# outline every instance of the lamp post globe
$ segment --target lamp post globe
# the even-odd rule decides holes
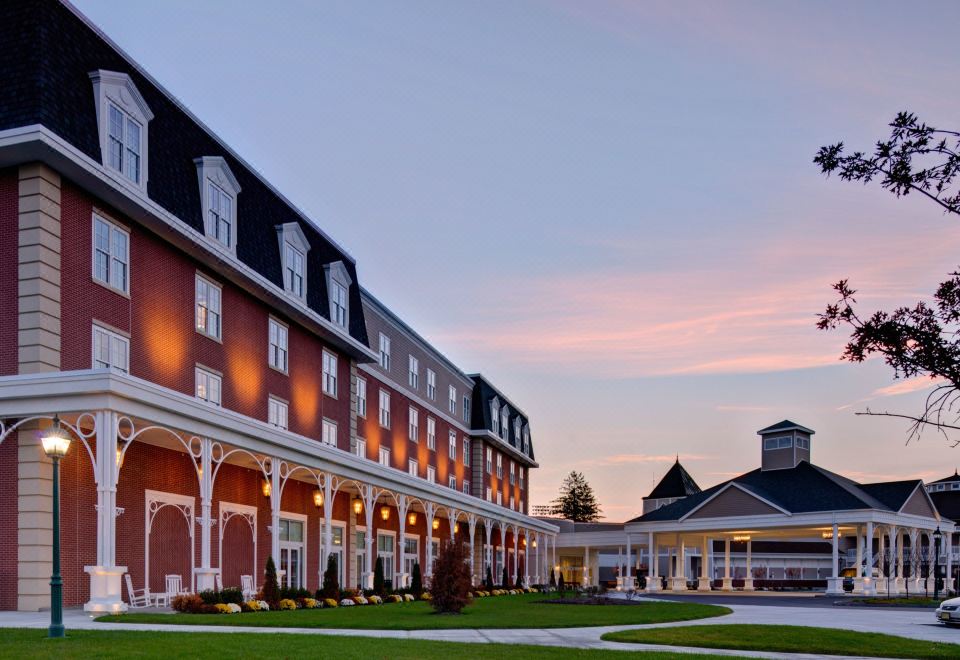
[[[939,566],[940,546],[941,548],[942,533],[938,525],[933,534],[935,552],[934,561],[934,599],[938,600],[939,596],[940,576]]]
[[[51,427],[45,431],[41,437],[41,442],[44,452],[52,461],[52,477],[53,485],[52,500],[53,532],[51,591],[51,621],[48,631],[49,637],[54,638],[64,637],[64,628],[62,620],[62,579],[60,571],[60,524],[59,479],[59,461],[67,454],[70,444],[70,436],[61,425],[59,417],[55,415]]]

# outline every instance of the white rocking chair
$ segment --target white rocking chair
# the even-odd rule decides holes
[[[252,575],[241,575],[241,589],[244,600],[250,600],[256,597],[256,591]]]
[[[148,588],[137,590],[134,589],[131,577],[129,573],[124,575],[128,594],[130,608],[138,608],[149,607],[152,603],[150,593]]]
[[[172,599],[177,596],[190,594],[190,592],[182,587],[182,576],[180,575],[171,574],[165,576],[166,592],[168,599]]]

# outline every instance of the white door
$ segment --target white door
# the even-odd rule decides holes
[[[284,572],[280,584],[289,588],[301,588],[304,584],[304,522],[295,520],[281,519],[280,524],[280,563],[279,570]]]

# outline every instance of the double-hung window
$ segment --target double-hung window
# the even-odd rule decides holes
[[[430,400],[436,400],[436,373],[432,370],[428,368],[426,372],[426,379],[427,383],[426,387],[427,395]]]
[[[94,324],[92,337],[93,343],[93,368],[102,369],[115,369],[125,373],[129,372],[129,339],[115,332]]]
[[[462,461],[465,466],[470,466],[471,460],[471,447],[469,438],[463,437],[463,457]]]
[[[525,484],[525,468],[521,467],[519,470],[519,488],[523,491]]]
[[[222,378],[221,376],[201,367],[197,367],[195,373],[195,391],[196,397],[211,404],[221,406],[221,401]]]
[[[419,412],[415,407],[410,407],[409,410],[408,439],[413,442],[419,442]]]
[[[379,447],[379,464],[386,467],[391,467],[391,458],[390,460],[391,453],[389,448],[383,447]]]
[[[512,460],[510,463],[509,482],[510,485],[513,486],[515,485],[515,464]]]
[[[500,424],[499,407],[496,401],[491,401],[491,416],[492,428],[495,435],[500,435]]]
[[[448,394],[449,394],[448,401],[448,408],[450,413],[455,415],[457,406],[457,393],[456,388],[450,384]]]
[[[288,404],[280,399],[270,396],[268,399],[268,423],[279,428],[284,429],[288,429]]]
[[[426,478],[428,482],[432,483],[436,483],[436,469],[432,466],[428,466],[427,471]]]
[[[304,285],[305,279],[305,254],[289,242],[284,245],[285,254],[284,285],[286,290],[296,296],[302,298],[305,291]]]
[[[359,437],[355,439],[354,452],[358,457],[363,458],[367,458],[366,447],[366,440]]]
[[[270,366],[282,372],[286,373],[288,368],[288,330],[287,326],[272,318],[268,319],[268,335],[269,339],[268,356],[268,361]]]
[[[457,441],[456,432],[452,430],[449,431],[448,445],[449,457],[451,461],[455,461],[457,453]]]
[[[197,273],[196,280],[195,319],[197,332],[217,340],[221,340],[221,287]]]
[[[408,383],[411,389],[417,390],[419,386],[419,363],[417,358],[411,355],[409,356]]]
[[[462,492],[465,494],[470,494],[471,492],[470,487],[470,483],[468,480],[464,480],[462,486]]]
[[[127,231],[98,215],[93,214],[93,279],[124,294],[129,294],[129,235]]]
[[[391,355],[391,345],[390,338],[382,333],[379,333],[379,363],[382,369],[388,372],[390,371]]]
[[[509,507],[512,511],[515,507],[515,498],[512,494],[509,499]]]
[[[419,476],[419,470],[418,461],[414,459],[408,459],[408,473],[410,476],[417,477]]]
[[[365,418],[367,414],[367,383],[365,379],[361,378],[357,378],[356,384],[357,388],[357,415]]]
[[[466,423],[470,424],[470,399],[468,395],[463,395],[462,410],[463,419]]]
[[[430,451],[435,451],[436,443],[436,422],[433,417],[427,416],[427,446]]]
[[[521,446],[521,420],[518,415],[514,420],[514,440],[517,446]]]
[[[107,163],[110,168],[122,174],[136,184],[140,184],[141,180],[142,134],[142,125],[128,114],[112,103],[108,103],[108,159]]]
[[[331,317],[334,323],[342,327],[347,328],[348,316],[347,288],[338,282],[332,281],[331,304]]]
[[[337,385],[338,381],[337,372],[338,365],[337,356],[324,350],[322,352],[322,389],[325,394],[333,397],[337,397]]]
[[[379,389],[379,423],[381,427],[390,428],[391,424],[390,403],[390,396],[389,392],[383,389]]]
[[[498,479],[502,479],[503,475],[502,454],[498,453],[496,457],[496,466],[497,468],[496,473]]]
[[[234,239],[233,214],[233,198],[219,186],[208,180],[208,203],[209,225],[212,230],[214,238],[228,248],[232,248]]]
[[[490,487],[486,487],[485,495],[486,497],[485,498],[488,502],[493,500],[492,499],[492,491]]]
[[[497,495],[496,499],[498,507],[499,506],[503,506],[503,495],[501,491],[498,491],[496,495]]]
[[[509,426],[508,422],[509,416],[509,409],[505,404],[501,409],[500,414],[501,420],[500,427],[501,437],[505,439],[509,439]]]
[[[488,447],[486,449],[486,474],[492,474],[492,448]]]
[[[457,488],[456,476],[451,474],[448,478],[448,487],[454,490],[458,489]]]

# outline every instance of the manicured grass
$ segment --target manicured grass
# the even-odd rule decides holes
[[[703,604],[653,601],[629,605],[563,605],[538,602],[548,598],[540,593],[477,599],[459,615],[439,615],[425,602],[310,610],[256,612],[233,614],[196,614],[134,613],[100,617],[98,621],[137,623],[274,627],[331,628],[405,630],[469,628],[544,628],[640,624],[691,620],[730,614],[729,608]]]
[[[135,658],[168,660],[172,658],[267,658],[336,657],[341,659],[374,660],[385,658],[405,660],[463,658],[495,659],[506,658],[522,660],[579,658],[586,660],[623,657],[623,652],[523,645],[477,644],[299,634],[243,634],[68,630],[66,639],[52,640],[46,638],[46,630],[0,629],[0,657],[22,660],[40,659]],[[673,653],[643,653],[644,660],[686,660],[692,658],[706,659],[710,656]]]
[[[773,652],[801,652],[810,654],[851,655],[893,658],[960,658],[960,645],[930,642],[877,633],[867,633],[825,628],[777,625],[759,625],[731,624],[727,625],[706,625],[630,630],[608,633],[601,638],[610,641]]]
[[[945,598],[936,599],[921,597],[898,597],[894,598],[863,598],[850,601],[858,605],[877,606],[898,606],[921,607],[929,607],[936,608]]]

